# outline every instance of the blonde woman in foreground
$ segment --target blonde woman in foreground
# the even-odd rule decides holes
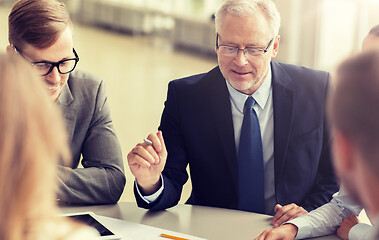
[[[59,158],[66,160],[70,157],[63,123],[60,113],[48,96],[47,91],[35,70],[20,57],[0,54],[0,184],[0,240],[19,240],[90,239],[96,239],[98,235],[97,231],[91,228],[59,216],[55,194],[57,186],[56,167]]]

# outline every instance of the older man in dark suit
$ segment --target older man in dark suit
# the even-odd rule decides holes
[[[272,1],[235,0],[225,2],[216,15],[216,25],[217,37],[216,48],[219,66],[207,73],[172,81],[169,85],[167,99],[160,126],[161,132],[149,135],[148,140],[137,145],[128,155],[129,166],[136,178],[135,194],[139,206],[155,210],[168,208],[178,203],[183,185],[188,179],[186,168],[189,163],[192,183],[192,193],[187,203],[209,206],[228,208],[275,215],[272,223],[276,225],[305,213],[329,201],[338,188],[331,164],[330,153],[330,138],[325,120],[325,103],[329,88],[329,74],[323,72],[276,62],[271,60],[278,54],[280,17]]]

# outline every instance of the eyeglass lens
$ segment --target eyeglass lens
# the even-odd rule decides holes
[[[41,75],[46,75],[52,71],[54,66],[57,66],[58,70],[61,74],[65,74],[70,72],[74,70],[77,61],[74,59],[70,59],[61,61],[60,62],[55,64],[46,62],[35,63],[34,65]]]

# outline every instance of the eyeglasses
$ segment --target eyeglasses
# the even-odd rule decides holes
[[[274,38],[271,39],[268,44],[266,48],[256,47],[247,47],[242,49],[234,46],[224,45],[218,45],[218,42],[219,36],[217,32],[216,41],[216,48],[218,49],[218,53],[223,56],[230,57],[236,57],[239,51],[243,51],[244,54],[246,58],[250,58],[261,55],[265,54],[273,43]]]
[[[32,62],[22,54],[20,50],[15,46],[13,46],[17,53],[21,55],[22,57],[28,61],[38,70],[41,75],[41,76],[45,76],[49,74],[54,69],[52,68],[57,67],[59,73],[63,74],[67,74],[73,71],[75,68],[79,59],[79,58],[74,48],[73,47],[73,51],[75,58],[65,59],[57,62],[43,61]]]

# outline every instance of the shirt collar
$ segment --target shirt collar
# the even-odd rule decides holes
[[[271,92],[271,84],[272,80],[271,67],[269,67],[268,73],[264,81],[260,87],[251,95],[247,95],[238,91],[230,85],[230,84],[227,80],[227,86],[229,93],[230,96],[234,104],[241,113],[243,113],[244,106],[246,99],[250,96],[252,96],[260,108],[263,109],[265,108],[267,102]]]

